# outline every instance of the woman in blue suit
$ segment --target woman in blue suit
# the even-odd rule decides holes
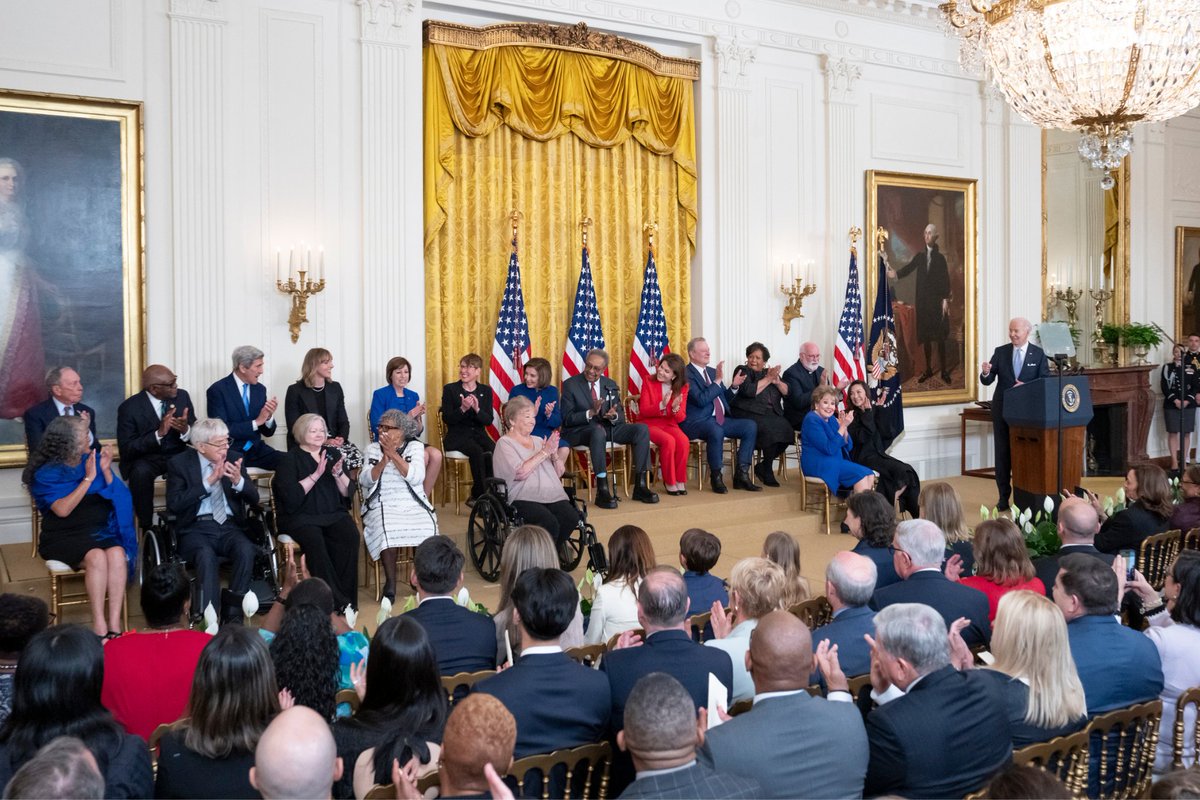
[[[801,466],[806,477],[820,477],[833,493],[840,488],[850,487],[855,493],[872,490],[874,483],[874,471],[848,460],[852,444],[848,431],[854,416],[853,412],[841,412],[836,408],[841,393],[831,386],[819,386],[812,394],[813,409],[804,418],[801,430]]]
[[[551,384],[552,376],[550,363],[544,358],[532,358],[525,365],[523,371],[523,384],[514,386],[510,393],[510,397],[522,396],[530,400],[535,406],[535,423],[532,435],[546,439],[562,425],[558,388]]]

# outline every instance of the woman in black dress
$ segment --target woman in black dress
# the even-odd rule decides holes
[[[287,443],[289,450],[297,444],[291,430],[300,416],[306,413],[314,413],[320,416],[325,422],[328,435],[327,444],[340,450],[345,460],[345,467],[353,473],[362,466],[363,460],[361,450],[349,440],[350,426],[342,386],[331,378],[334,366],[332,354],[325,348],[311,348],[303,360],[301,378],[288,387],[285,398],[285,416],[287,428]]]
[[[746,364],[735,367],[731,382],[731,390],[735,393],[731,404],[733,416],[754,420],[757,426],[756,448],[761,456],[755,472],[763,484],[775,487],[780,486],[774,475],[774,462],[795,440],[795,433],[791,425],[783,415],[783,398],[788,392],[788,387],[781,377],[782,366],[767,367],[770,356],[769,350],[761,342],[754,342],[746,348]]]
[[[849,403],[855,413],[848,430],[852,441],[851,460],[861,465],[875,470],[879,475],[877,490],[890,501],[899,502],[901,510],[908,512],[915,519],[919,514],[920,482],[915,470],[908,464],[889,455],[886,450],[895,436],[884,418],[876,416],[865,381],[855,380],[848,388]]]
[[[479,382],[482,372],[483,360],[478,354],[470,353],[461,359],[459,365],[460,381],[444,385],[441,410],[446,429],[442,446],[448,451],[457,450],[468,457],[472,476],[472,486],[468,505],[473,506],[474,502],[484,491],[487,474],[486,457],[494,451],[494,443],[486,429],[494,422],[493,393],[490,387]]]
[[[1160,385],[1163,396],[1164,420],[1168,436],[1168,448],[1171,461],[1171,473],[1179,473],[1180,436],[1183,436],[1182,451],[1186,460],[1189,451],[1189,439],[1194,427],[1195,419],[1196,395],[1200,390],[1200,378],[1192,366],[1184,363],[1184,346],[1177,344],[1173,347],[1171,362],[1163,365],[1160,378]]]

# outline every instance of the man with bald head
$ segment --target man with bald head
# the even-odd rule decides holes
[[[1046,588],[1046,595],[1054,600],[1054,582],[1058,574],[1060,558],[1073,553],[1083,553],[1098,559],[1106,565],[1111,565],[1115,554],[1101,552],[1094,546],[1094,538],[1100,527],[1100,522],[1098,514],[1091,504],[1081,498],[1072,496],[1064,500],[1059,507],[1057,525],[1058,534],[1062,544],[1058,552],[1036,559],[1034,563],[1037,576]]]
[[[820,363],[821,355],[819,346],[814,342],[809,341],[802,344],[800,348],[797,361],[783,373],[782,378],[788,388],[788,394],[784,396],[784,415],[795,429],[799,430],[807,413],[812,410],[811,396],[817,386],[831,384],[828,374]]]
[[[122,401],[117,413],[117,436],[121,472],[129,486],[138,523],[143,530],[151,526],[153,522],[154,480],[165,475],[170,458],[185,451],[191,428],[196,419],[193,405],[187,391],[178,388],[176,375],[165,365],[154,364],[147,367],[142,374],[142,391]]]
[[[305,706],[297,705],[283,711],[267,726],[255,749],[255,765],[249,769],[250,784],[267,800],[290,798],[301,800],[325,800],[331,797],[332,784],[340,779],[343,769],[342,759],[337,756],[336,745],[328,724],[315,711]]]
[[[946,356],[946,339],[950,336],[949,302],[951,295],[951,288],[947,263],[937,244],[939,234],[936,224],[930,223],[925,228],[923,234],[924,248],[915,253],[909,263],[897,270],[888,269],[888,277],[894,279],[903,278],[915,271],[915,303],[917,340],[923,347],[925,369],[918,378],[918,383],[924,383],[933,376],[932,345],[937,344],[942,381],[948,385],[951,381],[950,367]]]
[[[1010,504],[1011,486],[1011,455],[1008,425],[1003,416],[1005,394],[1008,390],[1027,382],[1047,377],[1049,373],[1044,350],[1028,341],[1033,326],[1027,319],[1019,317],[1010,320],[1008,330],[1010,343],[996,348],[990,360],[982,363],[979,381],[986,386],[996,383],[996,388],[991,401],[995,456],[995,478],[998,490],[998,508],[1008,508]]]
[[[874,592],[877,579],[877,566],[870,558],[846,550],[836,554],[829,563],[826,570],[825,595],[833,610],[832,621],[812,631],[813,647],[824,639],[839,647],[838,654],[842,670],[849,676],[865,675],[870,669],[870,649],[864,637],[873,631],[875,613],[868,605]]]
[[[65,366],[51,368],[45,375],[45,387],[50,396],[45,400],[25,410],[22,415],[26,436],[27,446],[30,452],[36,450],[49,423],[57,416],[82,416],[88,420],[90,440],[94,446],[96,439],[96,415],[94,410],[81,402],[84,390],[80,375],[72,368]]]
[[[756,687],[752,709],[709,731],[698,753],[699,762],[720,772],[756,779],[762,785],[762,797],[784,797],[861,798],[868,762],[868,744],[862,717],[853,703],[833,702],[807,694],[813,663],[813,639],[804,623],[787,611],[778,610],[761,617],[751,636],[745,663]],[[847,554],[865,561],[874,569],[869,559]]]

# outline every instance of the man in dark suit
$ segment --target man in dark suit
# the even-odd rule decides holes
[[[632,691],[623,730],[617,733],[618,748],[630,752],[638,778],[619,795],[623,798],[748,798],[765,796],[757,779],[716,772],[697,761],[696,748],[704,743],[707,716],[702,712],[698,720],[688,691],[674,678],[662,672],[653,672],[641,678]]]
[[[496,629],[490,618],[457,604],[456,595],[463,582],[464,555],[448,536],[435,535],[422,542],[414,552],[412,577],[416,585],[419,605],[407,613],[425,629],[437,657],[439,672],[445,675],[494,669],[496,665]]]
[[[861,798],[868,761],[868,744],[861,714],[853,705],[810,696],[807,691],[813,664],[812,638],[804,623],[787,611],[778,610],[762,616],[751,636],[747,662],[756,690],[752,709],[710,730],[698,752],[698,762],[717,771],[760,781],[763,797],[788,798],[802,796],[825,798]]]
[[[633,499],[646,503],[658,503],[660,497],[648,488],[647,475],[649,468],[649,431],[643,423],[626,423],[620,393],[615,382],[602,374],[609,364],[608,354],[602,349],[593,349],[586,354],[584,372],[567,379],[562,386],[562,438],[573,447],[587,446],[596,481],[596,506],[608,509],[617,508],[617,499],[609,490],[607,483],[606,440],[633,446],[636,477]]]
[[[946,354],[946,340],[950,335],[949,316],[949,303],[951,288],[947,263],[937,244],[938,234],[937,226],[931,223],[926,226],[923,233],[925,248],[916,253],[909,263],[898,270],[888,269],[888,277],[893,279],[902,278],[916,271],[915,302],[917,340],[923,346],[925,370],[918,378],[918,383],[923,383],[933,376],[932,344],[937,344],[942,381],[949,384],[951,376]]]
[[[712,490],[718,494],[728,492],[722,478],[724,438],[739,440],[733,482],[734,488],[751,491],[761,491],[761,487],[753,483],[749,473],[752,463],[757,427],[753,420],[729,416],[731,395],[722,382],[724,361],[719,362],[715,369],[709,366],[711,355],[709,346],[705,339],[697,337],[688,342],[689,365],[687,369],[688,392],[686,418],[679,426],[690,439],[700,439],[705,441]]]
[[[220,419],[201,419],[191,426],[191,442],[195,450],[178,453],[169,460],[167,468],[167,506],[175,521],[180,555],[194,567],[201,589],[197,612],[202,612],[210,603],[225,621],[242,622],[241,601],[249,586],[258,549],[246,534],[247,507],[258,503],[259,496],[256,484],[248,478],[240,456],[230,460],[228,428]],[[227,602],[222,603],[219,568],[220,560],[229,560],[232,570]]]
[[[1002,684],[972,670],[960,671],[951,666],[947,625],[936,610],[920,603],[904,603],[885,608],[875,618],[873,687],[872,696],[879,704],[865,718],[870,755],[863,796],[894,795],[919,798],[957,798],[978,790],[1012,758],[1012,736]],[[825,650],[816,654],[829,686],[829,699],[851,702],[845,675]]]
[[[828,373],[820,364],[821,356],[819,346],[813,342],[805,342],[800,348],[797,361],[782,374],[783,382],[788,386],[788,393],[784,397],[784,415],[795,430],[800,430],[805,416],[812,410],[811,395],[817,386],[830,384]]]
[[[599,672],[579,664],[562,652],[558,640],[570,624],[578,607],[578,593],[569,575],[558,569],[530,568],[521,573],[512,590],[513,618],[520,635],[521,656],[516,664],[477,685],[475,691],[491,694],[501,700],[517,721],[516,758],[599,741],[607,735],[611,710],[611,695],[607,678]]]
[[[1011,456],[1008,424],[1003,415],[1006,390],[1030,381],[1047,377],[1049,373],[1044,350],[1028,341],[1032,328],[1030,321],[1021,317],[1010,320],[1008,331],[1010,343],[996,348],[990,360],[981,364],[980,381],[985,386],[997,382],[995,391],[991,401],[996,471],[996,482],[999,494],[998,507],[1007,509],[1010,505],[1011,483]]]
[[[221,419],[227,424],[232,441],[231,451],[242,455],[244,466],[272,470],[276,467],[280,454],[263,440],[263,436],[271,436],[277,428],[272,416],[279,404],[274,396],[268,398],[266,389],[259,381],[263,371],[264,353],[253,346],[239,346],[232,353],[233,372],[209,386],[206,393],[208,416]]]
[[[826,570],[825,595],[833,611],[832,621],[812,631],[813,648],[824,639],[838,647],[838,658],[843,671],[850,676],[862,675],[870,671],[870,649],[864,637],[873,631],[875,613],[868,605],[875,588],[877,573],[876,565],[870,558],[847,551],[840,551],[830,560]],[[824,680],[819,676],[814,676],[814,680]]]
[[[142,391],[128,398],[117,408],[117,436],[121,472],[129,486],[138,523],[144,531],[153,524],[154,479],[166,474],[168,462],[173,456],[186,451],[191,425],[197,420],[188,392],[177,387],[177,378],[169,368],[156,364],[145,368],[142,377]]]
[[[979,590],[949,580],[941,571],[946,549],[945,536],[935,524],[925,519],[904,520],[897,527],[894,539],[893,556],[895,567],[902,581],[876,590],[870,602],[870,607],[877,611],[897,603],[921,603],[932,607],[940,613],[948,626],[960,617],[967,617],[972,623],[960,632],[967,645],[986,644],[990,640],[989,605],[987,596]]]
[[[70,367],[56,367],[47,372],[45,384],[51,396],[46,400],[33,406],[25,411],[22,416],[25,429],[27,445],[30,452],[36,449],[50,421],[59,416],[80,415],[88,420],[91,441],[94,446],[96,442],[96,423],[94,410],[81,402],[83,394],[83,387],[78,373]]]
[[[1046,588],[1046,595],[1053,600],[1055,583],[1059,570],[1059,562],[1063,557],[1072,553],[1083,553],[1093,557],[1110,566],[1114,558],[1113,554],[1102,553],[1094,545],[1094,538],[1100,527],[1099,515],[1088,502],[1078,497],[1070,497],[1063,500],[1058,511],[1057,529],[1062,545],[1058,552],[1038,558],[1033,562],[1037,576]]]

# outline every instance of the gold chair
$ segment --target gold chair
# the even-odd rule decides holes
[[[448,676],[441,676],[442,685],[452,704],[458,689],[464,687],[469,691],[479,682],[497,674],[494,670],[484,670],[473,672],[462,672]]]
[[[519,797],[528,796],[525,784],[529,773],[534,770],[541,775],[541,798],[549,800],[552,770],[559,765],[565,765],[564,798],[570,798],[575,776],[583,769],[582,787],[584,797],[606,798],[613,751],[609,742],[604,741],[558,750],[545,754],[529,756],[515,761],[509,771],[509,775],[516,780],[518,789],[515,795]]]
[[[335,696],[335,705],[339,706],[344,703],[349,705],[351,715],[357,712],[361,704],[361,700],[356,690],[352,688],[338,690]]]
[[[1200,550],[1200,527],[1189,530],[1184,536],[1182,543],[1182,549]]]
[[[693,635],[698,636],[698,640],[703,644],[704,638],[704,630],[710,623],[712,611],[692,615],[688,619],[688,628],[699,633]]]
[[[789,611],[800,619],[811,631],[829,622],[832,618],[832,608],[825,596],[818,596],[792,606]]]
[[[1157,590],[1162,590],[1167,572],[1181,548],[1181,530],[1172,530],[1161,534],[1151,535],[1141,542],[1137,561],[1139,569],[1149,583]]]
[[[1028,745],[1013,752],[1013,760],[1015,764],[1039,767],[1059,778],[1067,787],[1073,797],[1080,798],[1086,797],[1088,785],[1089,755],[1089,730],[1085,728],[1072,734],[1055,738],[1049,741]]]
[[[1162,709],[1161,699],[1097,715],[1091,721],[1087,729],[1090,734],[1089,748],[1099,748],[1095,777],[1099,800],[1112,800],[1143,797],[1150,787]]]
[[[1185,713],[1188,706],[1194,706],[1195,719],[1200,719],[1200,687],[1192,687],[1181,694],[1176,702],[1176,714],[1173,735],[1173,750],[1172,769],[1184,768],[1184,760],[1186,733]],[[1192,764],[1194,766],[1196,754],[1200,751],[1200,725],[1193,723]]]
[[[831,535],[831,525],[832,511],[834,507],[840,510],[845,508],[844,500],[831,491],[825,481],[819,478],[805,475],[802,468],[797,467],[801,480],[801,506],[806,511],[811,511],[822,514],[825,535]]]
[[[473,485],[473,480],[471,476],[469,459],[462,451],[452,450],[446,450],[443,443],[442,504],[446,503],[447,486],[445,481],[449,480],[453,495],[456,515],[460,515],[460,505],[464,488],[470,489]],[[437,424],[439,441],[444,443],[445,433],[445,423],[440,408],[437,413]]]
[[[629,446],[608,441],[606,447],[608,458],[607,468],[622,480],[617,486],[622,486],[626,497],[630,497],[630,464],[632,456]],[[590,447],[583,445],[571,447],[571,470],[583,477],[588,489],[589,504],[595,501],[595,477],[590,464]]]
[[[82,565],[77,571],[62,561],[43,559],[50,581],[50,610],[55,620],[63,622],[62,608],[69,606],[90,605],[86,591],[67,591],[66,582],[75,579],[83,582],[87,571]],[[40,538],[42,516],[32,498],[30,502],[31,516],[31,534],[34,557],[38,557],[38,549]],[[124,629],[129,630],[128,607],[127,593],[122,599],[122,613]]]
[[[743,699],[732,704],[728,710],[728,714],[732,717],[738,716],[750,710],[753,706],[753,699]]]
[[[616,646],[619,639],[622,633],[618,633],[610,637],[606,644],[606,650],[610,651],[617,649]],[[642,628],[631,629],[631,632],[639,636],[644,640],[645,636],[645,632]]]
[[[598,668],[600,661],[607,650],[607,644],[603,643],[596,643],[598,644],[587,645],[566,649],[565,654],[576,662],[593,669]]]
[[[148,747],[150,756],[153,776],[157,776],[158,763],[160,752],[160,742],[163,735],[172,729],[173,723],[162,723],[157,726],[148,739]]]

